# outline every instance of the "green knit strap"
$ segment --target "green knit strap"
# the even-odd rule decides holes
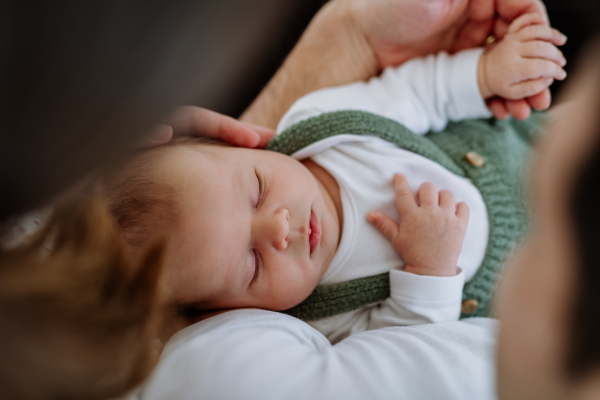
[[[440,149],[434,144],[422,137],[415,134],[407,128],[395,121],[363,111],[338,111],[320,115],[297,123],[290,127],[280,134],[274,137],[268,144],[267,149],[289,155],[318,141],[334,136],[344,134],[365,135],[376,136],[435,161],[456,175],[464,176],[463,171]]]
[[[390,288],[389,271],[381,274],[338,283],[324,286],[318,286],[308,298],[300,304],[284,312],[303,320],[312,320],[324,318],[334,315],[351,311],[382,301],[390,296]],[[335,313],[331,313],[335,307]],[[332,304],[337,306],[332,308]]]

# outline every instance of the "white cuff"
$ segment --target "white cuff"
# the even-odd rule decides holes
[[[476,48],[463,51],[451,56],[448,88],[451,100],[450,103],[455,108],[454,112],[455,120],[474,118],[486,118],[492,115],[481,95],[478,84],[478,68],[479,60],[485,50],[482,48]]]
[[[460,315],[462,296],[462,292],[465,280],[465,273],[460,268],[460,272],[454,276],[449,277],[422,276],[399,270],[391,270],[390,273],[391,298],[412,314],[418,315],[430,322],[441,322],[457,320]]]

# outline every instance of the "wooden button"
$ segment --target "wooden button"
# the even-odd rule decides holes
[[[462,313],[467,314],[469,314],[475,311],[478,307],[478,301],[474,299],[470,299],[463,301],[461,309]]]
[[[480,155],[478,153],[474,152],[470,151],[472,152],[468,152],[465,156],[466,160],[472,165],[476,167],[480,167],[484,166],[485,162],[484,158]]]

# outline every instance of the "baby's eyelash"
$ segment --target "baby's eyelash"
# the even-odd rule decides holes
[[[261,271],[262,271],[262,266],[260,262],[260,257],[257,250],[253,250],[255,258],[255,270],[254,275],[251,281],[251,284],[255,282],[259,276]]]
[[[259,194],[257,203],[256,208],[259,208],[263,201],[265,196],[265,180],[263,175],[258,172],[256,172],[257,180],[258,178],[259,188]]]

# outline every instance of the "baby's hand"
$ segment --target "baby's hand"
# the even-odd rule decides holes
[[[462,245],[469,217],[469,210],[467,205],[461,202],[457,204],[453,194],[446,190],[438,191],[432,183],[425,183],[420,186],[417,194],[419,201],[418,205],[405,177],[402,173],[394,176],[394,184],[396,195],[396,204],[401,217],[400,225],[391,218],[379,212],[372,212],[367,215],[367,219],[392,242],[394,247],[406,261],[405,271],[420,275],[441,276],[454,276],[457,272],[457,261]]]
[[[497,96],[512,100],[517,100],[538,94],[552,84],[554,79],[562,80],[567,76],[562,67],[567,63],[562,53],[555,45],[563,45],[566,41],[566,37],[558,31],[544,24],[540,16],[536,14],[525,14],[512,22],[505,37],[480,57],[478,68],[478,82],[480,91],[484,99]]]

